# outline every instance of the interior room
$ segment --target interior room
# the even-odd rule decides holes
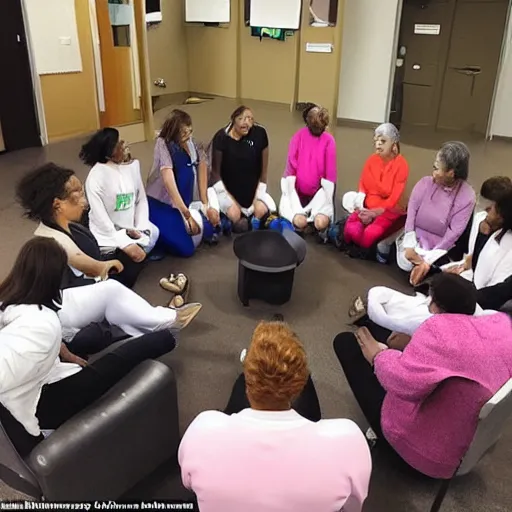
[[[44,14],[38,0],[16,0],[18,11],[0,2],[0,28],[15,39],[11,47],[0,45],[0,56],[12,49],[13,80],[0,79],[0,278],[7,276],[22,245],[34,235],[35,223],[23,217],[15,198],[16,184],[27,171],[50,161],[73,170],[84,182],[90,169],[78,158],[82,145],[98,129],[114,125],[129,144],[132,157],[139,160],[144,183],[152,167],[156,135],[174,108],[182,109],[192,116],[194,138],[206,145],[241,103],[252,108],[255,121],[266,128],[269,140],[268,190],[278,199],[290,141],[295,132],[304,126],[302,111],[309,101],[326,108],[330,114],[330,131],[336,142],[337,179],[334,205],[339,218],[344,192],[356,190],[363,165],[374,150],[374,129],[381,123],[392,122],[401,128],[400,152],[409,162],[408,196],[419,179],[431,175],[438,148],[448,140],[462,140],[472,153],[468,181],[477,193],[485,179],[495,175],[512,177],[512,30],[510,1],[442,0],[317,0],[298,2],[298,11],[286,14],[288,28],[272,26],[272,15],[252,7],[250,0],[215,1],[207,10],[200,1],[162,0],[49,0]],[[296,270],[292,299],[282,307],[255,301],[245,308],[237,296],[237,259],[233,252],[233,237],[222,237],[216,247],[201,246],[192,258],[166,257],[145,267],[134,290],[154,306],[168,305],[169,293],[158,285],[161,278],[181,271],[192,279],[191,299],[204,305],[198,318],[180,337],[178,349],[160,359],[173,371],[177,382],[180,435],[201,411],[225,409],[234,382],[241,371],[240,352],[247,347],[257,323],[280,312],[304,344],[324,419],[351,418],[365,433],[368,424],[334,355],[333,341],[338,333],[350,330],[348,312],[354,298],[375,286],[386,286],[411,294],[408,280],[396,266],[350,258],[333,247],[307,237],[307,260]],[[510,420],[496,448],[469,474],[453,480],[441,510],[448,512],[504,512],[511,501],[512,430]],[[412,512],[429,510],[439,489],[439,481],[406,472],[383,455],[376,453],[365,512]],[[193,495],[183,486],[175,453],[168,453],[170,459],[117,499],[122,500],[193,500]],[[0,500],[33,499],[8,485],[0,478]],[[479,29],[490,46],[476,53],[470,33]],[[150,444],[152,440],[143,435],[137,442]],[[8,16],[19,24],[5,22]]]

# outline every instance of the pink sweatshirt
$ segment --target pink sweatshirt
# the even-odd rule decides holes
[[[335,511],[360,512],[368,491],[371,468],[370,452],[364,436],[355,423],[347,419],[325,420],[315,423],[304,418],[294,411],[268,412],[246,409],[230,416],[218,411],[202,412],[191,424],[183,437],[178,454],[184,486],[195,492],[201,512],[314,512],[331,512]]]
[[[290,143],[286,169],[284,177],[293,176],[297,176],[296,187],[298,194],[307,197],[313,197],[320,188],[322,178],[323,178],[336,184],[337,178],[336,143],[334,138],[330,133],[325,132],[319,137],[312,135],[306,126],[297,132],[292,138]]]
[[[424,474],[436,478],[448,478],[452,477],[469,446],[475,433],[480,409],[512,376],[512,321],[506,314],[499,313],[489,316],[435,315],[419,327],[404,352],[389,349],[378,354],[375,360],[375,374],[387,392],[383,405],[381,423],[385,437],[406,462]]]

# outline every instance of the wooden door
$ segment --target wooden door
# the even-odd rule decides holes
[[[30,63],[22,11],[21,0],[1,0],[0,5],[0,55],[2,55],[2,70],[0,74],[0,121],[3,140],[0,136],[0,150],[3,145],[8,150],[16,150],[41,145]]]
[[[437,124],[439,128],[463,131],[473,131],[485,134],[488,122],[497,75],[509,3],[508,0],[458,0],[455,15]]]
[[[102,127],[111,126],[120,126],[142,121],[141,110],[134,108],[132,77],[132,62],[131,45],[136,45],[138,41],[131,41],[129,26],[112,26],[109,10],[109,3],[116,4],[128,3],[126,0],[96,0],[96,6],[102,68],[105,103],[105,112],[100,112],[100,123]]]

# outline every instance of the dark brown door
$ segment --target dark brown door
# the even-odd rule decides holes
[[[2,55],[2,70],[0,74],[0,122],[5,146],[8,151],[41,145],[38,126],[30,65],[21,5],[21,0],[1,0],[0,5],[0,55]]]
[[[439,111],[438,128],[486,133],[498,69],[509,2],[505,0],[458,0],[453,27]]]
[[[405,48],[406,52],[404,57],[402,123],[411,125],[435,127],[437,122],[437,114],[442,88],[444,71],[446,63],[448,51],[455,4],[455,0],[434,0],[422,2],[418,0],[405,0],[403,9],[399,42],[399,46]]]

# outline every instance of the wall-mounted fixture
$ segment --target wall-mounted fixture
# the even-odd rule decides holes
[[[165,88],[167,87],[165,80],[162,78],[158,78],[153,82],[156,87]]]

